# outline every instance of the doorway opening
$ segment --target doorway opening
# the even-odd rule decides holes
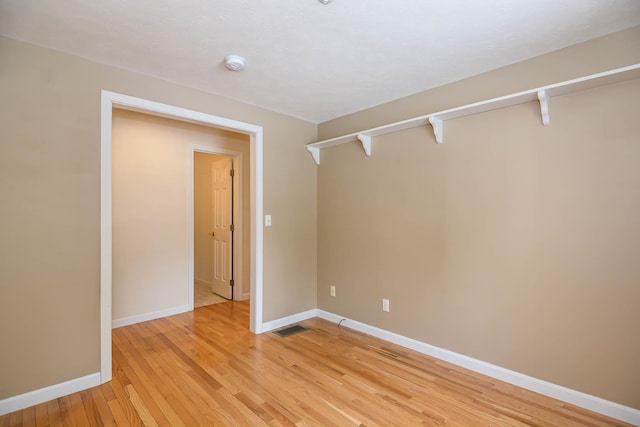
[[[250,148],[249,159],[250,193],[249,197],[250,227],[249,233],[250,329],[254,334],[263,332],[262,311],[263,260],[263,231],[261,218],[263,213],[263,134],[262,127],[169,105],[102,90],[101,103],[101,245],[100,252],[101,262],[100,285],[100,336],[101,384],[110,381],[112,377],[111,333],[112,325],[112,159],[112,116],[114,108],[130,110],[180,121],[193,123],[247,135]],[[193,257],[193,243],[191,249],[189,256]],[[189,229],[193,230],[193,223]]]
[[[193,196],[194,216],[193,238],[194,254],[194,280],[193,307],[197,307],[214,304],[231,300],[240,301],[249,299],[249,289],[245,284],[248,274],[245,270],[247,255],[244,239],[249,217],[244,214],[245,198],[243,158],[242,153],[232,153],[226,150],[205,150],[196,147],[193,151]]]

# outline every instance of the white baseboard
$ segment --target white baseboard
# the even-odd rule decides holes
[[[278,319],[263,324],[262,331],[266,332],[314,317],[319,317],[332,322],[337,323],[344,319],[342,325],[353,329],[465,368],[535,392],[635,425],[640,425],[640,410],[629,407],[532,377],[448,350],[444,349],[319,309],[313,309]],[[0,400],[0,416],[66,395],[100,385],[100,373],[94,373],[89,375],[5,399]],[[113,321],[113,328],[189,311],[187,305]]]
[[[317,317],[317,309],[312,309],[307,311],[300,313],[288,316],[278,319],[264,323],[263,324],[261,329],[262,333],[268,332],[275,329],[315,317]]]
[[[186,312],[192,309],[189,305],[184,305],[180,306],[174,307],[167,309],[123,318],[117,319],[112,320],[112,328],[116,328],[142,322],[156,319],[169,316]]]
[[[318,309],[317,317],[337,323],[344,319],[341,325],[405,347],[421,353],[462,367],[538,393],[598,413],[635,425],[640,425],[640,410],[629,407],[545,381],[498,366],[470,357],[415,340],[404,336]]]
[[[70,394],[100,385],[100,373],[96,372],[85,376],[36,390],[1,400],[0,401],[0,416],[61,397]]]

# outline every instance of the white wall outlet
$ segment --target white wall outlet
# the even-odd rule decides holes
[[[390,309],[389,304],[389,299],[384,299],[383,297],[382,302],[382,310],[385,312],[389,312]]]
[[[272,215],[265,215],[265,225],[266,227],[270,227],[272,225],[271,216]]]
[[[330,288],[330,295],[333,297],[337,296],[336,295],[336,287],[333,285],[331,285]]]

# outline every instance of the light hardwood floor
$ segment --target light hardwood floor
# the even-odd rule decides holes
[[[300,322],[310,330],[285,338],[269,333],[255,336],[248,331],[249,302],[230,302],[198,308],[192,312],[115,329],[113,333],[114,378],[110,383],[0,417],[0,426],[28,425],[33,426],[145,425],[304,426],[308,425],[335,426],[361,425],[404,426],[414,425],[517,426],[610,426],[623,424],[607,418],[477,374],[319,319]]]

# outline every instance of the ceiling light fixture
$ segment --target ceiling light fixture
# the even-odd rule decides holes
[[[332,2],[334,0],[317,0],[320,2],[325,5],[326,5]]]
[[[240,71],[244,70],[245,66],[245,59],[242,57],[238,55],[229,55],[224,58],[226,68],[231,71]]]

